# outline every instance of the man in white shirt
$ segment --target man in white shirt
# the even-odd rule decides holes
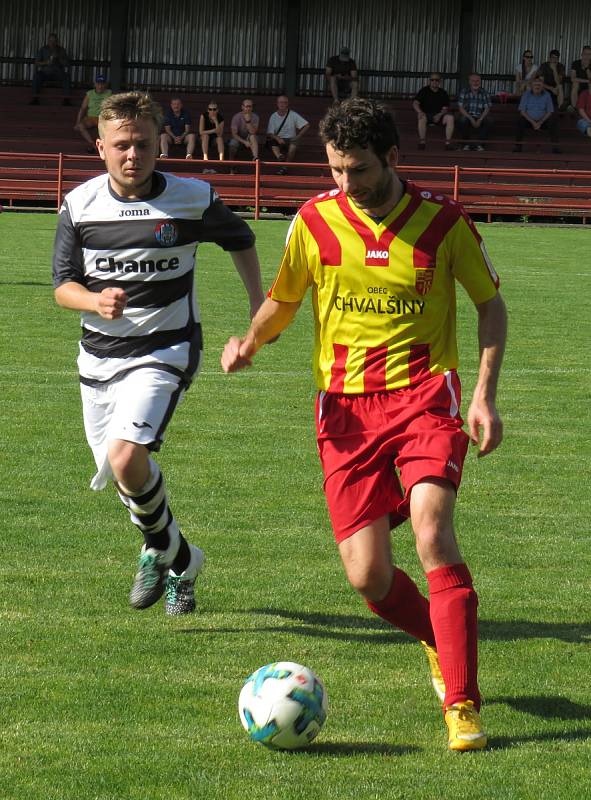
[[[267,140],[277,160],[281,161],[292,162],[295,158],[299,139],[308,131],[311,124],[296,112],[289,108],[289,100],[287,96],[282,95],[277,98],[277,111],[272,114],[269,120],[267,128]],[[285,174],[286,170],[282,169],[279,174]]]

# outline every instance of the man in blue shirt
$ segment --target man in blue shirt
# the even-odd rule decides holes
[[[164,130],[160,136],[160,158],[167,158],[169,154],[169,146],[177,146],[186,147],[186,158],[192,160],[196,142],[196,135],[192,130],[192,121],[189,112],[183,108],[182,101],[179,97],[173,97],[170,102],[170,108],[165,112],[164,125]]]
[[[33,96],[30,102],[31,105],[38,105],[40,91],[45,81],[56,81],[61,83],[63,88],[63,105],[71,105],[70,95],[71,87],[69,69],[70,65],[68,56],[65,49],[60,45],[56,33],[51,33],[48,37],[47,44],[41,47],[37,54],[35,61],[35,71],[33,81]]]
[[[553,154],[562,152],[558,146],[559,134],[558,117],[555,111],[550,93],[544,89],[542,77],[537,77],[531,81],[531,88],[524,93],[519,104],[518,110],[520,115],[517,122],[516,133],[516,142],[513,152],[522,152],[522,142],[526,129],[538,130],[544,129],[549,131]]]

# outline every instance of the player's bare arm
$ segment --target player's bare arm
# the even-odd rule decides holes
[[[235,267],[240,276],[248,295],[250,306],[250,315],[252,319],[260,308],[265,298],[262,286],[259,261],[256,249],[254,246],[245,250],[231,252],[231,256],[233,260]]]
[[[123,289],[115,287],[109,287],[98,293],[92,292],[82,285],[73,281],[69,281],[56,288],[54,294],[57,304],[70,310],[95,312],[105,319],[116,319],[120,318],[127,303],[127,295]]]
[[[467,418],[470,438],[473,444],[479,446],[479,457],[485,456],[498,447],[502,440],[503,426],[496,407],[496,397],[498,381],[507,336],[507,314],[505,305],[501,295],[497,294],[494,298],[476,306],[478,314],[478,334],[480,358],[479,374]]]
[[[221,363],[224,372],[229,373],[251,366],[253,357],[263,345],[276,339],[279,335],[292,321],[301,303],[297,302],[281,302],[267,297],[252,321],[251,325],[244,338],[231,337],[227,343],[222,354]]]

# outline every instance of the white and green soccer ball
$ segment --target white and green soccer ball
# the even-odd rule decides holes
[[[293,662],[281,661],[263,666],[250,675],[245,682],[239,695],[239,712],[241,723],[252,740],[271,748],[289,750],[305,747],[317,736],[326,719],[328,707],[327,694],[321,681],[309,668]]]

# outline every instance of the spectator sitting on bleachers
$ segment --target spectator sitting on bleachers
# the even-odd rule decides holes
[[[529,129],[538,130],[544,129],[549,131],[553,154],[562,152],[558,146],[559,133],[558,116],[554,108],[550,94],[544,89],[541,77],[532,79],[531,86],[523,95],[519,104],[519,116],[516,129],[516,143],[513,149],[514,152],[521,152],[523,139],[525,131]]]
[[[570,73],[571,85],[571,93],[570,98],[572,107],[576,108],[579,94],[584,90],[591,88],[591,46],[587,45],[582,48],[581,58],[572,62]]]
[[[97,74],[94,83],[94,88],[87,91],[81,105],[74,129],[80,134],[87,144],[87,153],[96,153],[96,143],[98,122],[98,118],[102,104],[106,98],[112,94],[111,90],[106,88],[106,77],[101,74]],[[96,134],[93,139],[91,135],[91,130]]]
[[[196,140],[196,134],[191,132],[192,121],[189,112],[185,110],[179,97],[173,97],[170,102],[170,105],[166,112],[164,120],[164,130],[160,136],[160,158],[167,158],[169,154],[169,146],[182,146],[186,148],[186,159],[193,159]]]
[[[47,44],[40,48],[35,59],[35,70],[32,87],[33,95],[30,105],[39,105],[39,95],[41,88],[46,81],[56,81],[62,84],[64,97],[63,105],[71,105],[70,97],[71,87],[69,71],[69,59],[65,49],[59,45],[56,33],[51,33],[48,38]]]
[[[521,63],[516,66],[515,73],[515,94],[520,97],[524,92],[530,88],[530,83],[537,73],[539,69],[538,65],[534,63],[532,49],[526,49],[523,54]]]
[[[550,52],[548,61],[541,64],[537,74],[538,76],[542,77],[544,87],[551,95],[555,109],[560,110],[564,103],[564,88],[565,68],[563,64],[559,62],[560,52],[554,48]]]
[[[356,98],[358,91],[358,75],[356,62],[351,58],[349,47],[344,45],[340,49],[339,54],[329,58],[325,69],[325,74],[331,95],[335,102],[349,98]]]
[[[482,141],[478,144],[470,144],[466,142],[463,147],[464,150],[475,149],[479,151],[484,150],[483,141],[487,140],[492,126],[492,122],[489,113],[493,102],[488,92],[481,87],[481,78],[479,74],[474,73],[469,76],[469,86],[461,91],[458,100],[458,125],[462,140],[476,139]]]
[[[295,159],[299,139],[309,130],[310,123],[296,112],[289,108],[289,100],[287,96],[282,95],[277,98],[277,111],[272,114],[269,120],[267,128],[267,140],[275,157],[278,161],[291,162]],[[285,174],[286,170],[282,168],[279,174]]]
[[[212,142],[215,141],[220,162],[224,159],[224,142],[223,137],[224,123],[224,119],[219,109],[216,101],[210,99],[206,112],[201,113],[199,121],[199,133],[201,141],[203,153],[203,160],[209,161],[209,150]],[[204,172],[212,173],[216,170],[210,169],[204,169]]]
[[[241,148],[245,149],[251,156],[253,160],[257,160],[259,156],[259,149],[257,135],[259,124],[259,117],[253,110],[254,105],[252,99],[243,99],[241,106],[241,111],[233,115],[231,122],[231,138],[229,142],[229,156],[230,160],[235,160],[238,153]]]
[[[577,121],[577,127],[582,134],[591,137],[591,90],[585,88],[579,95],[577,101],[577,107],[579,118]]]
[[[424,151],[426,144],[427,125],[443,125],[445,129],[445,144],[446,150],[454,149],[451,140],[454,129],[454,115],[449,111],[450,101],[449,96],[445,90],[441,88],[441,74],[434,72],[430,74],[429,83],[420,89],[413,101],[413,108],[417,114],[419,143],[417,148]]]

